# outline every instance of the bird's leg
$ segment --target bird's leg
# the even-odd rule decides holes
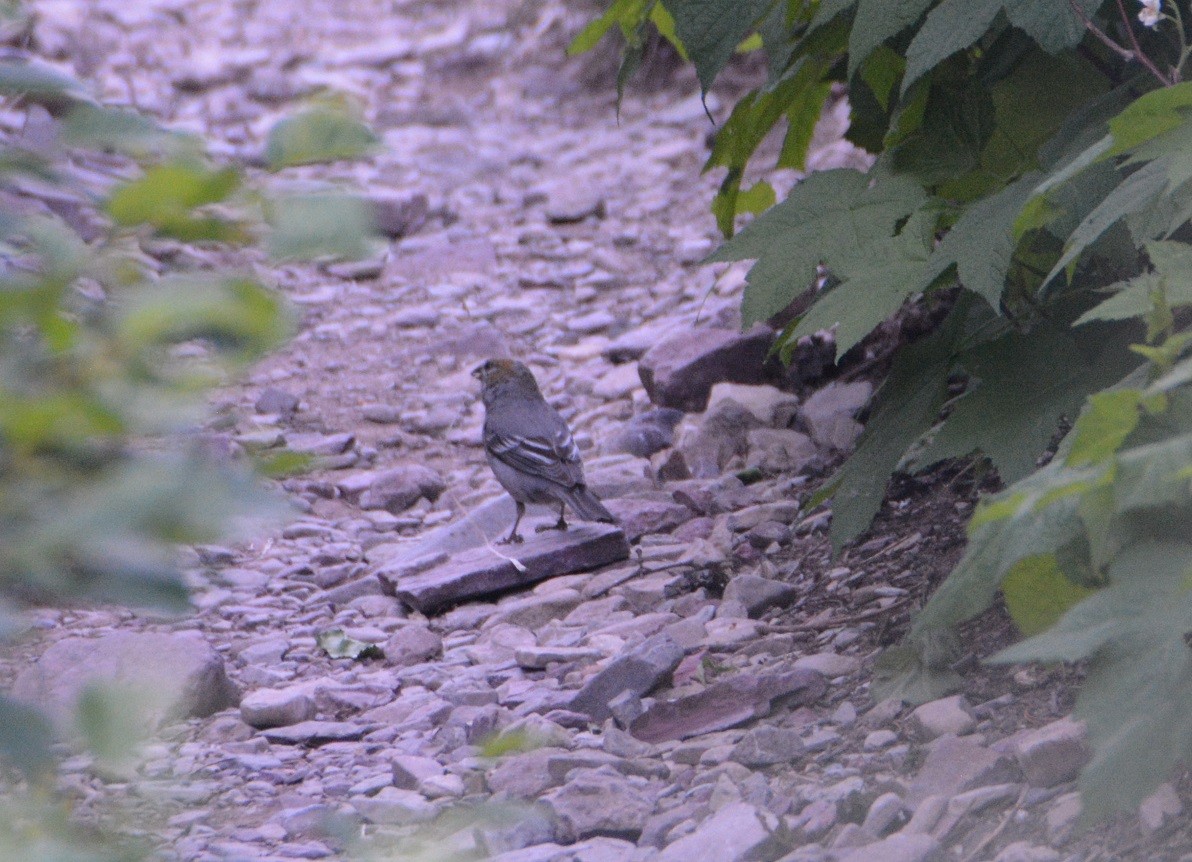
[[[510,534],[498,544],[517,544],[522,543],[523,539],[521,535],[517,532],[520,521],[524,514],[525,510],[525,505],[519,501],[515,501],[516,511],[516,516]]]
[[[537,533],[549,530],[554,530],[565,531],[568,525],[565,520],[565,504],[560,502],[560,510],[559,519],[557,523],[553,525],[539,525],[536,529]]]

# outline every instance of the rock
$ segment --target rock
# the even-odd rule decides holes
[[[1079,792],[1071,792],[1058,797],[1052,804],[1045,816],[1048,841],[1054,845],[1066,843],[1073,833],[1082,810],[1082,805]]]
[[[344,498],[358,503],[361,508],[368,510],[386,510],[396,514],[408,508],[421,498],[436,501],[446,486],[443,478],[431,468],[418,464],[405,464],[383,470],[358,473],[339,482],[338,486]]]
[[[870,401],[873,389],[872,384],[866,381],[845,384],[834,382],[813,393],[799,408],[798,417],[816,444],[839,451],[846,451],[852,448],[862,427],[853,417]]]
[[[1060,852],[1051,848],[1035,845],[1025,841],[1018,841],[1004,847],[994,858],[992,862],[1058,862],[1062,858]]]
[[[462,237],[452,242],[438,236],[428,236],[425,243],[420,243],[416,250],[400,251],[408,247],[408,242],[398,247],[399,253],[391,256],[387,263],[383,279],[402,279],[414,282],[426,282],[456,273],[475,273],[482,274],[490,272],[497,266],[496,252],[491,242],[483,237]]]
[[[598,185],[578,182],[565,182],[552,187],[548,193],[548,200],[545,210],[546,218],[553,223],[562,224],[578,222],[590,216],[602,218],[606,215],[605,199],[598,189]]]
[[[615,525],[587,523],[564,531],[554,531],[533,535],[522,544],[499,551],[485,547],[458,552],[446,562],[420,574],[402,576],[385,570],[378,574],[398,598],[422,613],[433,613],[446,606],[535,583],[548,578],[587,570],[628,559],[629,548],[625,533]],[[510,557],[517,558],[520,568],[511,561]]]
[[[757,421],[752,414],[732,400],[724,400],[700,418],[698,424],[685,430],[681,435],[677,445],[684,458],[692,476],[696,478],[713,478],[718,476],[735,456],[744,457],[748,451],[748,432],[756,427]]]
[[[977,816],[988,809],[1013,804],[1018,798],[1022,790],[1021,784],[1005,783],[979,787],[956,795],[949,799],[943,814],[931,831],[932,836],[941,841],[947,840],[952,831],[961,821],[977,819]]]
[[[733,577],[724,590],[723,597],[724,601],[738,601],[744,606],[750,617],[757,617],[773,607],[783,607],[791,603],[798,595],[797,589],[784,582],[747,574]]]
[[[1074,779],[1091,757],[1091,752],[1086,744],[1084,723],[1066,717],[1037,729],[1022,732],[996,745],[997,750],[1011,752],[1017,760],[1027,782],[1033,787],[1050,787]]]
[[[425,194],[401,195],[374,191],[370,191],[367,198],[372,210],[375,228],[382,234],[394,239],[400,238],[414,233],[425,224],[429,213],[429,202]]]
[[[751,413],[761,425],[776,429],[788,427],[797,413],[799,401],[796,396],[772,386],[721,382],[711,387],[706,409],[711,412],[723,400],[730,399]]]
[[[426,624],[414,623],[398,628],[385,642],[382,648],[386,661],[392,665],[405,666],[417,664],[431,660],[439,656],[442,651],[442,638],[431,630]]]
[[[567,706],[571,710],[589,715],[597,723],[611,717],[609,702],[619,694],[628,691],[639,696],[646,694],[667,681],[684,656],[684,651],[669,636],[660,634],[649,638],[639,646],[615,659],[589,679]]]
[[[594,382],[592,392],[596,397],[610,401],[623,398],[630,398],[635,390],[640,389],[641,383],[636,364],[626,363],[615,367]],[[652,449],[646,446],[634,446],[623,443],[618,439],[625,428],[614,437],[612,444],[605,451],[625,451],[645,457],[668,443]],[[628,438],[631,445],[633,438]]]
[[[309,720],[288,726],[268,729],[264,731],[265,738],[271,742],[315,746],[329,742],[358,740],[374,728],[368,725],[345,722]]]
[[[548,647],[529,646],[518,648],[515,652],[515,659],[521,667],[529,669],[543,669],[553,663],[587,662],[596,660],[602,657],[603,653],[598,650],[580,647]]]
[[[549,747],[536,749],[526,753],[509,755],[498,761],[487,773],[486,782],[492,793],[501,793],[509,797],[521,799],[535,799],[560,782],[550,771],[549,764],[552,757],[558,754],[564,753],[563,749]]]
[[[664,319],[626,332],[617,337],[603,349],[602,354],[612,364],[629,363],[639,359],[650,349],[672,333],[673,325],[670,321]]]
[[[256,728],[263,728],[293,725],[314,718],[316,711],[315,703],[306,690],[295,687],[284,689],[266,689],[255,691],[245,696],[240,703],[240,714],[245,723]]]
[[[795,669],[809,670],[821,674],[829,679],[848,675],[857,671],[860,666],[859,659],[830,652],[824,652],[801,657],[794,662]]]
[[[826,684],[821,676],[815,672],[795,670],[768,674],[740,673],[712,684],[702,691],[673,701],[656,703],[630,726],[631,735],[642,741],[653,743],[684,739],[734,727],[769,713],[774,700],[788,700],[792,706],[813,703],[825,692]]]
[[[976,726],[976,721],[966,700],[962,695],[955,695],[923,704],[915,709],[910,716],[916,733],[921,739],[929,741],[945,734],[961,736],[972,732]]]
[[[931,862],[944,859],[940,843],[929,835],[899,833],[872,844],[854,850],[840,857],[840,862],[902,862]]]
[[[395,787],[405,789],[415,789],[426,780],[441,777],[444,773],[444,769],[435,759],[421,756],[400,754],[392,757],[392,783]]]
[[[906,808],[898,794],[889,791],[881,795],[871,804],[862,824],[862,829],[874,838],[879,838],[891,831]]]
[[[678,450],[671,449],[659,452],[651,456],[651,472],[658,482],[680,481],[691,478],[691,474],[686,462],[685,456]]]
[[[555,815],[560,825],[559,837],[568,843],[597,835],[635,839],[640,835],[646,820],[654,808],[657,789],[641,778],[628,777],[607,766],[594,769],[576,769],[570,772],[563,786],[546,794],[542,800]]]
[[[94,638],[65,638],[49,646],[33,665],[23,669],[16,677],[10,692],[15,699],[39,707],[48,714],[62,733],[70,733],[79,696],[88,687],[95,684],[112,686],[124,696],[136,698],[142,705],[146,732],[178,719],[207,716],[239,702],[239,693],[227,677],[224,662],[202,634],[194,631],[167,633],[116,631]]]
[[[866,735],[863,742],[863,749],[866,751],[879,751],[889,747],[897,743],[898,739],[897,733],[891,730],[885,729],[873,731]]]
[[[533,631],[541,628],[551,621],[565,617],[584,601],[580,593],[572,589],[560,589],[540,595],[534,595],[503,601],[498,610],[487,622],[486,626],[505,624],[520,626]]]
[[[724,806],[690,833],[669,844],[657,857],[658,862],[745,862],[765,858],[775,858],[789,847],[790,839],[778,818],[771,813],[744,802],[734,802]]]
[[[667,533],[694,517],[693,512],[684,505],[658,500],[638,498],[621,498],[607,501],[607,508],[618,518],[621,528],[631,543],[645,534]]]
[[[438,812],[438,807],[424,798],[420,793],[395,787],[385,787],[372,797],[356,798],[350,802],[364,820],[371,823],[390,825],[403,825],[428,821],[434,818]]]
[[[747,432],[746,439],[748,465],[770,473],[802,472],[823,460],[818,446],[809,436],[793,429],[756,428]]]
[[[912,805],[932,794],[947,798],[977,787],[1016,781],[1019,774],[1017,767],[1009,757],[984,747],[967,737],[957,737],[949,734],[939,737],[929,745],[925,759],[909,788],[907,799]]]
[[[636,415],[612,435],[606,446],[606,452],[625,452],[640,457],[648,457],[672,445],[675,429],[685,415],[682,411],[670,408],[659,408]]]
[[[299,409],[300,401],[298,397],[289,392],[273,387],[265,388],[254,404],[254,408],[258,414],[279,414],[285,416],[295,413]]]
[[[747,732],[731,751],[729,759],[751,768],[765,767],[780,763],[787,763],[802,755],[804,749],[801,737],[796,730],[780,727],[760,726]]]
[[[315,456],[327,457],[344,454],[355,445],[356,440],[355,436],[349,433],[323,434],[311,433],[289,434],[287,440],[287,445],[290,450]]]
[[[1138,810],[1139,823],[1143,833],[1149,836],[1163,831],[1170,827],[1176,819],[1182,818],[1184,807],[1177,792],[1171,783],[1163,782],[1156,790],[1140,803]]]
[[[762,383],[765,377],[765,363],[774,333],[761,325],[745,334],[727,329],[704,328],[691,332],[680,332],[654,345],[639,360],[639,371],[643,384],[652,402],[663,407],[671,407],[691,413],[704,412],[713,385],[719,382]]]

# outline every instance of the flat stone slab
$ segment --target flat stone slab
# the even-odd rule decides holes
[[[629,546],[625,533],[616,525],[589,523],[569,527],[566,531],[551,531],[538,534],[532,533],[533,525],[523,524],[522,531],[526,538],[523,544],[473,548],[456,553],[440,564],[417,574],[401,575],[391,570],[377,573],[398,598],[423,614],[432,614],[450,605],[530,585],[554,577],[588,570],[629,559]]]
[[[375,724],[359,724],[351,722],[308,720],[284,727],[266,729],[263,734],[267,740],[273,743],[315,746],[329,742],[358,740],[379,726]]]
[[[631,723],[629,732],[639,740],[655,744],[671,740],[680,740],[735,727],[769,714],[774,700],[787,700],[792,706],[809,704],[817,700],[826,691],[826,682],[819,673],[797,669],[792,671],[758,674],[743,672],[713,684],[701,692],[671,701],[658,702]]]

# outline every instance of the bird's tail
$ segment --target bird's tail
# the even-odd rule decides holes
[[[581,520],[616,523],[617,519],[585,485],[578,485],[568,493],[567,502],[570,507]]]

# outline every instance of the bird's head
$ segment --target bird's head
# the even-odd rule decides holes
[[[489,359],[474,369],[471,373],[481,381],[482,391],[487,401],[492,395],[507,391],[530,395],[539,395],[539,389],[533,374],[527,366],[515,360],[507,359]]]

